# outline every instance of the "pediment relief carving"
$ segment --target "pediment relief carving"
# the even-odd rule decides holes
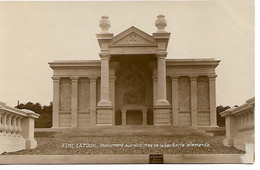
[[[130,28],[124,31],[113,38],[110,45],[132,45],[145,45],[152,46],[156,45],[156,43],[153,37],[150,35],[134,27],[130,27]]]
[[[114,44],[123,45],[132,44],[130,45],[137,44],[152,44],[154,43],[148,40],[133,32],[129,34],[116,42]]]

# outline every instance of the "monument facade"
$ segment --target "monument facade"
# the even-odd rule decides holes
[[[215,82],[216,76],[215,69],[221,61],[213,59],[166,59],[168,43],[171,33],[164,30],[167,25],[164,15],[159,15],[155,23],[158,31],[150,35],[142,31],[135,27],[131,27],[115,36],[108,31],[111,25],[108,17],[102,16],[100,23],[101,33],[96,34],[97,39],[100,46],[100,51],[99,55],[102,60],[66,61],[57,61],[48,63],[53,70],[53,128],[85,128],[97,126],[133,126],[137,125],[146,126],[172,126],[217,127],[216,112],[216,93]]]

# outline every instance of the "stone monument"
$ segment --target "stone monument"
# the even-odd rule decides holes
[[[167,23],[164,15],[158,15],[155,25],[158,29],[152,36],[133,26],[115,36],[108,31],[111,26],[108,16],[103,16],[99,24],[101,32],[96,35],[100,47],[100,51],[99,55],[101,60],[57,61],[48,63],[53,70],[53,128],[86,128],[102,126],[105,128],[108,126],[148,126],[187,127],[191,126],[196,128],[201,127],[208,127],[212,128],[217,126],[216,115],[216,95],[215,80],[216,76],[215,69],[221,61],[213,59],[166,59],[168,43],[171,33],[166,31]]]

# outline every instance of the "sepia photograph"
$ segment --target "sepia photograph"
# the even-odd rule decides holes
[[[235,0],[195,1],[34,1],[0,2],[0,164],[16,165],[23,164],[225,164],[253,164],[255,160],[255,9],[254,0]]]

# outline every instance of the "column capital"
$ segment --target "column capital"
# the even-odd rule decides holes
[[[62,78],[60,77],[54,76],[53,75],[52,80],[60,80]]]
[[[108,52],[103,52],[99,53],[99,55],[102,60],[107,60],[105,59],[109,60],[111,56],[112,55]]]
[[[78,81],[79,77],[75,76],[73,76],[69,78],[73,81]]]
[[[128,111],[125,109],[121,109],[122,114],[123,113],[126,113]]]
[[[210,75],[208,76],[209,80],[210,81],[214,81],[217,76],[218,75]]]
[[[97,80],[97,76],[90,76],[88,77],[90,81],[91,82],[96,81]]]
[[[166,58],[167,54],[167,52],[163,50],[164,51],[159,51],[156,53],[156,57],[159,59],[162,58]]]
[[[180,76],[178,75],[174,75],[170,76],[172,81],[175,81],[173,80],[177,81],[178,81],[178,80]]]
[[[191,75],[190,77],[189,75],[190,81],[196,81],[198,77],[197,75]]]

